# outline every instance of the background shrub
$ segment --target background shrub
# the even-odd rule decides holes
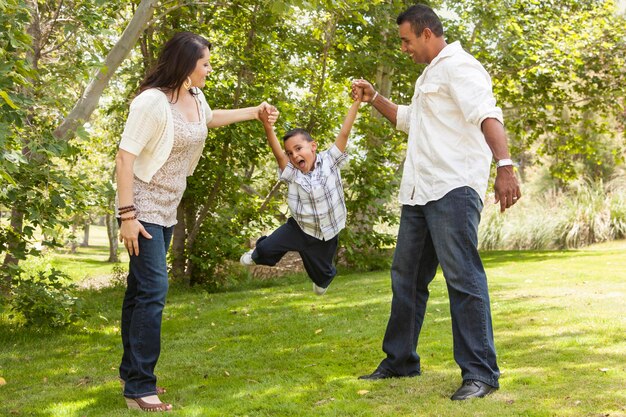
[[[75,323],[85,316],[80,299],[73,295],[76,289],[75,285],[67,283],[68,276],[54,268],[36,270],[31,272],[23,270],[14,283],[12,296],[10,300],[11,310],[23,317],[25,326],[59,328]]]

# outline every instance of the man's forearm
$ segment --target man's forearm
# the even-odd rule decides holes
[[[482,123],[481,128],[486,141],[492,152],[493,157],[497,161],[503,159],[509,159],[510,157],[506,136],[503,125],[499,120],[492,118],[487,118]]]
[[[370,102],[372,106],[393,124],[394,128],[397,124],[398,105],[392,102],[388,99],[379,94]]]

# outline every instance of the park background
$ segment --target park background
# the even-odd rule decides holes
[[[486,198],[479,238],[491,286],[497,347],[503,369],[502,390],[486,400],[459,407],[446,398],[460,380],[452,356],[445,286],[440,275],[434,283],[420,353],[427,360],[422,378],[388,383],[360,383],[354,377],[371,371],[378,361],[390,300],[388,269],[398,221],[397,192],[407,139],[364,104],[349,142],[350,163],[343,173],[349,217],[338,255],[340,275],[325,298],[314,298],[295,258],[278,269],[243,269],[236,261],[256,238],[286,220],[285,188],[276,181],[276,167],[258,121],[210,130],[202,159],[181,204],[171,252],[171,291],[164,324],[164,357],[159,367],[171,393],[166,398],[180,415],[433,415],[626,416],[626,287],[626,186],[625,145],[626,25],[624,1],[463,0],[429,2],[443,18],[448,42],[459,40],[491,73],[524,197],[504,215]],[[395,17],[412,2],[367,0],[273,1],[49,1],[1,0],[0,5],[0,184],[0,415],[121,415],[125,413],[114,369],[120,352],[118,311],[122,298],[125,255],[120,253],[113,214],[114,184],[113,162],[130,101],[165,40],[181,29],[201,34],[213,43],[211,74],[204,92],[213,109],[256,105],[266,99],[279,108],[278,134],[295,127],[307,128],[323,149],[333,141],[349,105],[350,79],[360,77],[371,80],[380,93],[398,103],[409,103],[415,80],[423,69],[400,53]]]

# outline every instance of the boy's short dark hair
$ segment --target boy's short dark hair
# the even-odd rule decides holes
[[[405,22],[409,22],[413,30],[417,37],[421,36],[422,33],[425,28],[429,28],[437,37],[443,36],[443,26],[439,18],[431,8],[422,4],[418,4],[410,7],[398,16],[396,21],[398,25],[400,25]]]
[[[302,135],[308,143],[309,142],[313,142],[313,139],[309,133],[304,129],[300,128],[295,128],[297,129],[288,130],[290,131],[286,132],[282,139],[284,144],[284,142],[285,142],[292,137],[298,135]]]

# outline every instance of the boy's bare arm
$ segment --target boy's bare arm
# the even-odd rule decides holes
[[[288,162],[288,159],[281,146],[277,138],[272,125],[264,120],[263,124],[267,138],[268,143],[270,146],[281,171],[285,168]]]
[[[357,98],[352,104],[345,118],[341,129],[334,143],[341,152],[345,152],[346,147],[349,135],[357,115],[359,107],[361,103],[361,98]]]
[[[272,106],[271,108],[265,111],[259,112],[259,118],[263,125],[266,135],[268,143],[269,144],[277,162],[281,171],[285,168],[288,162],[288,159],[280,145],[275,133],[273,126],[272,115],[277,113],[276,108]]]

